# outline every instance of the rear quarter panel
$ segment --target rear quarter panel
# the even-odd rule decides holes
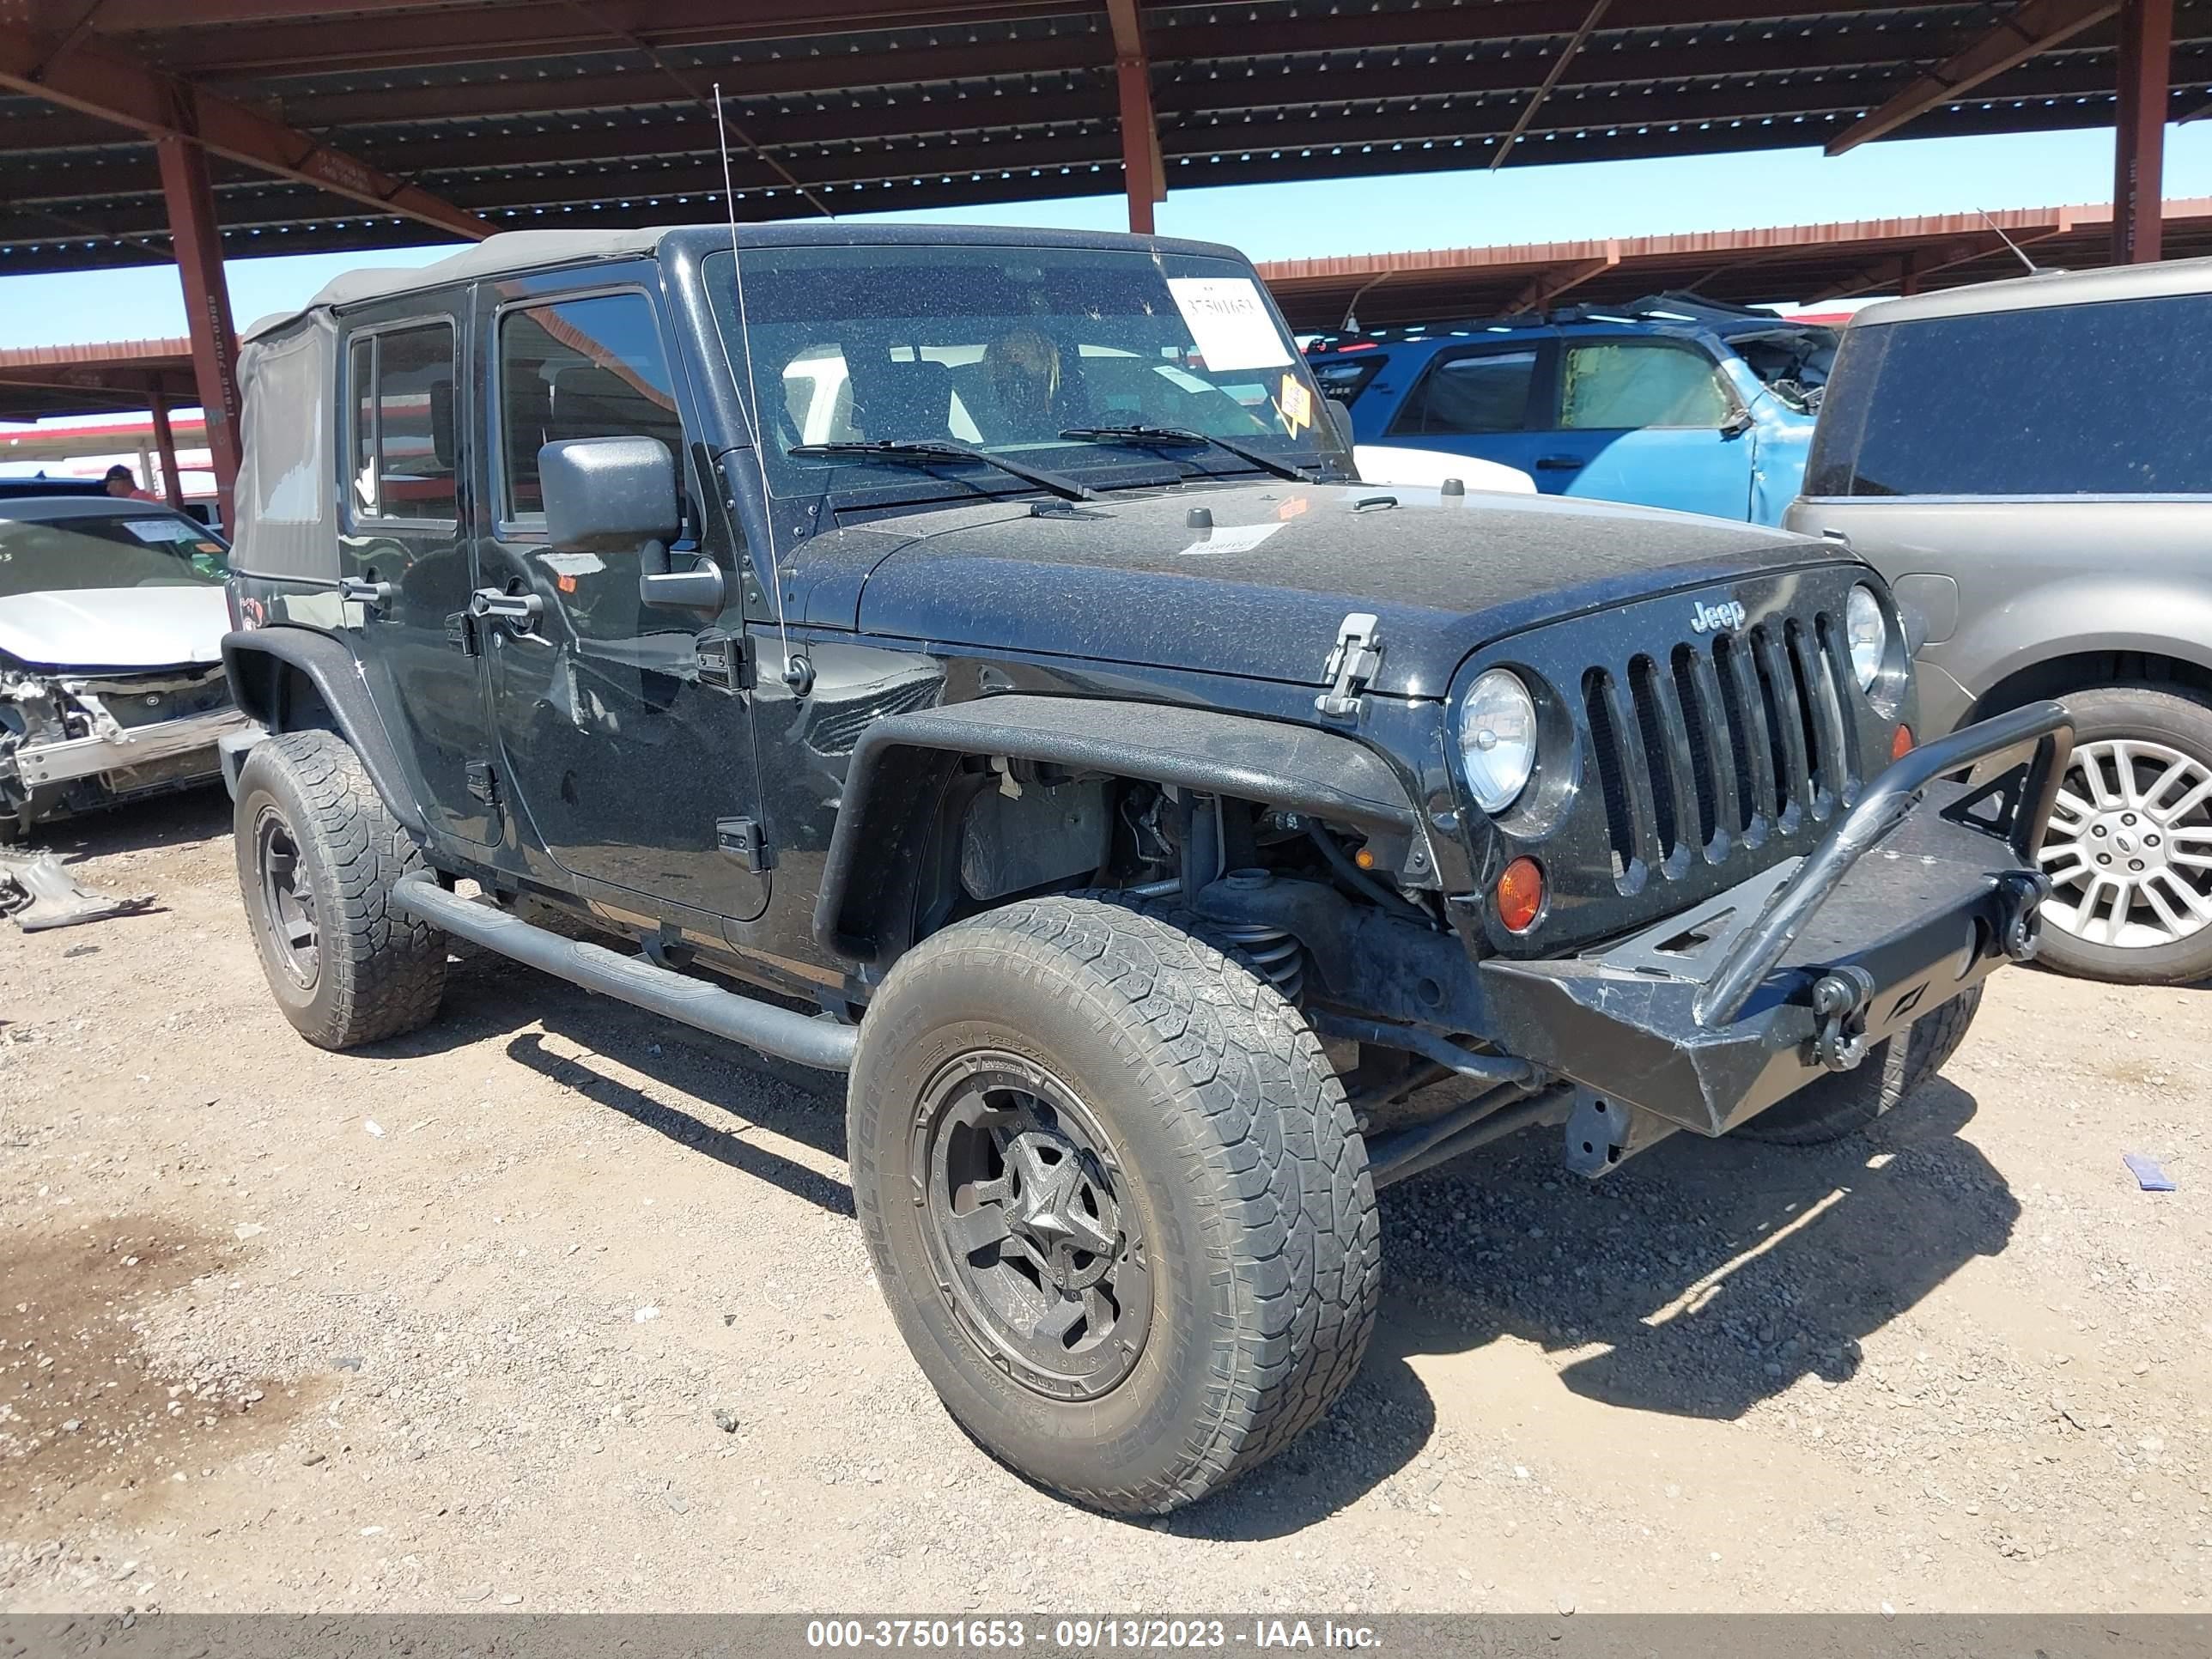
[[[1941,618],[1915,654],[1926,670],[1922,710],[1934,736],[1964,720],[1975,701],[2014,673],[2057,657],[2099,650],[2140,651],[2172,657],[2212,671],[2212,498],[1987,499],[1808,498],[1792,505],[1785,526],[1808,535],[1838,532],[1910,599],[1915,577],[1948,579],[1956,586],[1956,623],[1946,634]],[[1957,688],[1947,700],[1940,693],[1947,678]]]

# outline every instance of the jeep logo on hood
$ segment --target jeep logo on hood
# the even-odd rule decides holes
[[[1741,628],[1748,617],[1746,608],[1740,601],[1730,600],[1717,604],[1696,603],[1693,607],[1692,630],[1700,634],[1722,632]]]

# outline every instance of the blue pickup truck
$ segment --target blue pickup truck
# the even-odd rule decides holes
[[[1541,492],[1634,503],[1776,525],[1799,490],[1821,390],[1836,348],[1837,330],[1759,311],[1665,294],[1620,308],[1574,307],[1543,316],[1399,327],[1318,337],[1307,348],[1309,367],[1326,394],[1349,405],[1358,441],[1451,452],[1504,464],[1529,473]]]

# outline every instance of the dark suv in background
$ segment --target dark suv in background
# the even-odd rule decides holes
[[[2041,854],[2057,894],[2047,907],[2049,963],[2082,975],[2136,983],[2183,983],[2212,975],[2212,259],[2070,274],[2042,275],[1869,307],[1849,325],[1830,381],[1802,496],[1788,516],[1790,528],[1841,538],[1891,579],[1917,652],[1923,737],[2045,697],[2063,696],[2074,714],[2077,743]]]

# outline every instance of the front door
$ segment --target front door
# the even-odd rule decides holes
[[[1548,407],[1549,361],[1553,348],[1548,337],[1523,334],[1515,343],[1465,349],[1437,355],[1398,410],[1381,442],[1474,457],[1530,472],[1541,489],[1556,492],[1559,484],[1538,468],[1547,434],[1536,415]]]
[[[750,717],[744,689],[701,665],[701,647],[722,629],[743,636],[738,579],[723,518],[704,514],[684,411],[690,400],[669,350],[654,269],[641,265],[619,285],[539,296],[481,290],[477,299],[488,532],[477,540],[476,584],[504,598],[537,598],[536,617],[511,622],[489,617],[478,626],[501,787],[534,843],[565,872],[709,916],[748,921],[765,909],[768,888],[744,830],[760,812]],[[684,531],[667,555],[678,569],[708,556],[723,567],[729,600],[720,618],[646,605],[640,596],[644,551],[576,555],[548,546],[538,468],[541,446],[560,440],[641,435],[660,440],[674,456],[685,494]]]
[[[341,605],[377,708],[384,712],[400,762],[431,823],[446,834],[481,844],[493,840],[497,829],[480,769],[486,752],[485,714],[475,664],[465,652],[457,626],[468,605],[472,580],[460,484],[467,476],[456,392],[461,332],[459,312],[446,300],[416,297],[392,308],[349,318],[345,349],[343,501],[340,511],[341,575],[369,585],[376,600],[346,599]]]
[[[1539,486],[1544,491],[1745,520],[1749,514],[1753,447],[1750,422],[1712,358],[1690,341],[1627,337],[1566,339],[1559,348],[1554,428],[1542,434],[1534,467]]]

